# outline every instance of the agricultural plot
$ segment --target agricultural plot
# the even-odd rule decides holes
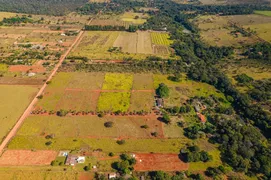
[[[224,46],[235,46],[237,47],[248,44],[252,44],[258,41],[257,37],[252,36],[250,37],[246,37],[241,34],[232,33],[236,30],[228,23],[229,18],[220,16],[219,17],[215,16],[202,16],[195,19],[194,22],[199,28],[201,31],[201,37],[203,40],[211,45]]]
[[[157,45],[161,45],[170,46],[172,44],[172,40],[170,40],[170,38],[169,34],[165,33],[153,32],[151,32],[151,35],[152,43]]]
[[[31,116],[27,118],[27,119],[21,129],[19,130],[18,135],[25,136],[35,136],[41,138],[45,138],[45,136],[49,134],[53,134],[57,137],[67,137],[82,138],[86,137],[91,138],[145,138],[151,138],[151,132],[158,132],[161,136],[163,132],[162,132],[161,128],[162,124],[154,118],[144,117],[122,117],[106,116],[102,118],[95,116],[88,117],[86,116],[73,117],[41,116]],[[113,126],[110,128],[106,128],[103,124],[109,121],[113,122]],[[142,125],[147,125],[150,127],[147,129],[141,128]]]
[[[124,152],[144,152],[149,153],[147,152],[168,153],[179,153],[180,149],[184,146],[191,141],[182,140],[178,139],[139,139],[133,138],[125,140],[125,144],[121,145],[117,144],[115,139],[103,138],[85,138],[63,137],[57,137],[52,140],[53,143],[49,146],[46,146],[45,143],[49,141],[47,139],[35,136],[26,136],[16,135],[13,139],[8,146],[8,149],[25,149],[48,150],[52,150],[75,149],[79,149],[82,147],[88,146],[92,149],[101,149],[105,152],[123,153]]]
[[[95,111],[99,95],[99,91],[94,91],[101,89],[104,78],[104,73],[65,73],[61,72],[56,75],[52,81],[48,86],[45,91],[42,99],[38,103],[36,109],[42,108],[41,109],[49,111],[53,111],[62,109],[66,110],[89,111]]]
[[[271,16],[271,11],[254,11],[255,15],[256,14],[267,16]]]
[[[114,19],[95,19],[91,21],[89,25],[93,25],[106,26],[123,26],[127,28],[128,28],[131,23],[118,20]]]
[[[131,98],[131,102],[129,111],[132,112],[138,112],[143,110],[143,111],[147,112],[151,112],[152,108],[154,105],[154,93],[153,91],[147,92],[141,91],[143,92],[137,91],[133,92],[132,91]]]
[[[38,88],[37,87],[27,86],[4,85],[3,85],[0,85],[0,97],[1,101],[0,108],[0,121],[1,125],[0,138],[1,142],[3,138],[9,131],[14,125],[32,99],[34,98],[35,92],[37,92]]]
[[[102,92],[100,95],[97,107],[97,111],[100,112],[116,112],[118,111],[123,112],[127,112],[129,108],[131,94],[127,92]]]
[[[131,90],[133,82],[133,76],[130,74],[122,74],[106,73],[105,78],[102,89],[105,90]]]
[[[133,90],[150,90],[154,89],[153,86],[153,75],[151,74],[134,74],[133,77]]]

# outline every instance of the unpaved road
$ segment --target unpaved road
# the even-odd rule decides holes
[[[47,86],[47,85],[45,82],[38,92],[34,99],[32,101],[19,119],[13,128],[8,134],[0,146],[0,154],[2,154],[6,146],[15,135],[18,130],[26,118],[31,112],[38,100],[36,97],[42,95],[43,92]],[[62,55],[59,61],[48,78],[47,81],[50,81],[56,73],[58,69],[61,65],[67,56],[74,46],[79,40],[81,37],[83,33],[83,31],[80,31],[74,42],[65,53],[65,54]]]

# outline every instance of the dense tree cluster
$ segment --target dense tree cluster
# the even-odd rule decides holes
[[[161,98],[165,98],[169,97],[170,90],[169,89],[166,84],[161,83],[160,85],[159,83],[159,86],[156,90],[156,94],[160,96]]]
[[[61,15],[64,15],[72,11],[88,2],[88,0],[37,0],[0,0],[0,11],[4,11],[21,13],[38,14]]]
[[[8,18],[4,18],[0,23],[0,25],[11,25],[23,23],[31,23],[34,21],[30,18],[25,16],[20,17],[18,16],[14,17]]]
[[[243,54],[247,56],[249,57],[247,58],[256,59],[265,60],[271,62],[271,44],[269,43],[256,43],[256,44],[249,46],[248,45],[247,51]]]
[[[105,25],[106,26],[98,25],[85,25],[85,28],[83,28],[87,31],[124,31],[126,30],[125,26],[119,26]]]
[[[121,174],[129,174],[133,169],[133,164],[134,166],[136,162],[135,158],[131,157],[131,155],[125,154],[121,154],[120,156],[121,160],[120,162],[116,162],[112,164],[113,168],[114,168]]]
[[[262,80],[254,81],[252,84],[253,88],[248,91],[248,93],[250,96],[252,98],[257,101],[262,102],[263,102],[267,101],[271,99],[271,79],[264,79],[266,80]]]
[[[181,150],[181,154],[180,155],[182,159],[186,162],[197,162],[201,161],[203,162],[207,162],[212,160],[212,156],[210,155],[205,151],[200,151],[199,147],[197,146],[190,146],[185,150]]]
[[[117,0],[111,0],[111,2],[109,3],[89,3],[77,9],[77,11],[81,14],[96,14],[102,10],[106,7],[106,11],[102,13],[110,14],[114,13],[115,14],[121,14],[127,11],[134,10],[135,10],[136,7],[144,7],[146,6],[146,2],[142,1],[135,0],[135,1]]]

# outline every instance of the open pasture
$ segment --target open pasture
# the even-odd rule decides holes
[[[186,145],[186,143],[192,142],[190,140],[170,139],[139,139],[133,138],[129,139],[125,139],[125,144],[121,145],[117,144],[116,141],[118,139],[102,138],[86,138],[64,137],[56,137],[51,141],[53,142],[49,147],[44,144],[49,141],[43,137],[31,136],[25,136],[17,135],[13,139],[8,146],[8,149],[26,149],[49,150],[53,150],[74,149],[78,149],[88,146],[92,149],[101,149],[105,152],[123,153],[124,152],[143,152],[147,153],[151,152],[164,153],[179,153],[180,149]]]
[[[147,91],[143,92],[145,91],[139,92],[141,91],[135,91],[131,93],[131,102],[129,110],[131,112],[135,111],[137,112],[143,110],[147,112],[151,112],[152,108],[154,105],[154,91],[151,90],[150,92]]]
[[[1,126],[0,137],[0,141],[2,141],[3,137],[7,134],[17,121],[18,119],[24,111],[25,109],[33,98],[38,89],[37,87],[27,86],[6,85],[0,85],[0,97],[1,101],[0,106],[0,120]]]
[[[150,90],[154,89],[153,86],[153,75],[151,74],[133,74],[133,90]]]
[[[89,25],[93,25],[108,26],[123,26],[127,28],[128,28],[131,23],[118,20],[114,19],[96,19],[92,20],[89,24]]]
[[[33,115],[28,117],[18,133],[18,135],[25,136],[36,136],[42,138],[49,134],[53,134],[57,137],[63,137],[86,138],[152,138],[151,132],[158,132],[159,136],[163,136],[162,127],[162,123],[153,117],[127,117],[121,116],[117,117],[113,116],[106,116],[102,118],[95,116],[64,117],[52,116],[37,116]],[[113,122],[113,126],[110,128],[106,128],[103,124],[109,121]],[[147,125],[150,127],[147,129],[141,128],[142,125]]]
[[[254,11],[255,15],[256,14],[267,16],[271,16],[271,11]]]
[[[137,161],[134,167],[135,170],[138,171],[183,171],[188,170],[189,166],[189,163],[186,163],[180,160],[178,154],[165,154],[159,153],[151,154],[137,153],[135,157],[135,158]]]
[[[248,44],[252,44],[258,41],[256,37],[250,36],[252,37],[246,37],[241,34],[237,34],[231,33],[236,30],[230,25],[228,21],[230,20],[229,17],[219,16],[200,16],[193,21],[199,28],[201,31],[201,37],[203,40],[211,45],[224,46],[237,46],[237,47]]]
[[[175,106],[179,106],[186,102],[189,98],[196,96],[202,97],[207,97],[211,95],[215,95],[217,97],[225,98],[224,94],[220,92],[212,86],[208,84],[189,80],[186,79],[186,77],[183,77],[180,82],[175,82],[168,80],[168,76],[164,75],[154,75],[154,87],[157,88],[161,82],[168,86],[170,90],[170,94],[169,98],[165,99],[165,105],[170,107]]]
[[[57,152],[55,151],[40,151],[22,150],[6,150],[0,158],[0,166],[16,166],[35,165],[48,165],[54,160],[57,155]]]

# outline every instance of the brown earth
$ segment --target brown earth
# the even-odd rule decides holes
[[[142,153],[138,153],[140,154],[136,154],[135,159],[136,157],[137,162],[134,167],[135,170],[138,171],[156,171],[160,170],[165,171],[179,171],[188,170],[189,166],[189,164],[184,162],[180,160],[178,154],[164,154],[160,153],[152,154]]]
[[[9,67],[9,71],[12,72],[27,72],[42,73],[46,71],[46,69],[42,66],[37,66],[33,65],[35,66],[19,65],[12,65]]]
[[[55,151],[49,151],[43,150],[39,151],[21,150],[6,150],[0,158],[0,166],[12,166],[31,165],[48,165],[56,158],[57,154],[57,152]]]
[[[40,79],[28,78],[22,78],[6,77],[0,77],[0,84],[7,85],[40,85],[44,84],[44,79]]]

